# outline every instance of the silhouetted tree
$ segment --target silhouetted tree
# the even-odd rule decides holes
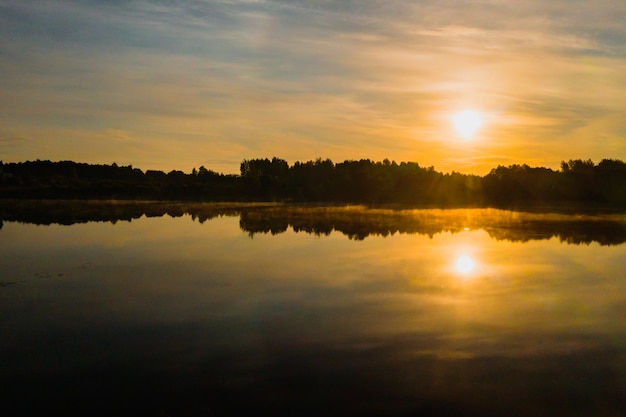
[[[626,204],[626,162],[614,159],[604,159],[597,166],[590,160],[571,160],[561,163],[561,171],[524,165],[497,166],[483,177],[455,172],[444,174],[431,167],[421,167],[417,162],[373,161],[368,159],[348,160],[335,164],[329,159],[318,158],[313,161],[297,162],[291,167],[284,159],[274,158],[244,160],[240,166],[240,175],[223,175],[202,166],[188,174],[175,169],[167,173],[156,170],[143,171],[131,166],[85,164],[68,161],[53,162],[40,160],[15,163],[1,163],[2,171],[13,174],[10,178],[4,174],[0,189],[0,198],[16,197],[43,198],[137,198],[191,200],[255,200],[308,201],[375,204],[388,203],[422,204],[448,206],[486,205],[503,206],[557,203],[609,204],[619,207]]]

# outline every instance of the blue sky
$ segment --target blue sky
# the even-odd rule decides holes
[[[128,164],[145,169],[190,170],[201,165],[222,172],[237,173],[241,159],[278,156],[292,162],[328,157],[335,161],[364,158],[412,161],[441,170],[483,174],[499,164],[525,163],[558,168],[561,159],[626,158],[626,1],[434,1],[277,1],[255,0],[233,1],[0,1],[0,160],[11,161],[42,159]],[[453,113],[472,108],[482,113],[484,125],[471,141],[457,137],[451,123]]]

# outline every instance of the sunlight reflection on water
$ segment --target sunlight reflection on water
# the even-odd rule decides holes
[[[266,217],[263,212],[209,217],[203,223],[184,217],[141,217],[130,222],[40,226],[5,221],[0,234],[0,263],[4,270],[0,295],[2,378],[27,382],[36,396],[60,396],[72,389],[92,403],[101,396],[80,384],[84,377],[98,379],[103,397],[115,387],[119,399],[132,397],[145,405],[154,390],[166,402],[178,398],[219,411],[219,415],[235,415],[232,399],[246,412],[281,405],[293,411],[302,401],[316,414],[354,414],[375,402],[390,415],[429,410],[444,415],[498,415],[516,406],[528,415],[547,414],[619,415],[625,404],[620,400],[626,378],[626,326],[621,319],[626,311],[625,245],[604,245],[593,228],[561,225],[551,216],[546,234],[534,223],[518,229],[508,219],[504,226],[486,222],[495,212],[458,211],[459,219],[448,213],[428,212],[438,217],[435,228],[426,213],[412,213],[406,225],[396,212],[376,213],[368,226],[367,210],[338,209],[336,218],[330,211],[273,211]],[[566,399],[583,397],[574,408]],[[60,377],[55,385],[41,375]],[[501,380],[515,380],[514,386],[502,385]],[[9,392],[19,397],[18,383]],[[518,215],[502,213],[500,219]]]
[[[462,255],[456,259],[455,265],[458,272],[462,274],[467,276],[469,274],[473,271],[475,267],[475,263],[473,259],[467,255]]]

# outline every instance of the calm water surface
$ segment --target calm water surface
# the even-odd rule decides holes
[[[81,217],[81,223],[36,225],[42,221],[4,221],[0,234],[0,372],[2,407],[11,415],[47,415],[53,410],[79,415],[281,415],[626,416],[626,248],[625,217],[514,213],[495,210],[369,210],[361,208],[258,208],[250,211],[240,207],[232,211],[220,209],[209,215],[183,210],[172,215],[149,217],[136,213],[131,221],[95,222]]]

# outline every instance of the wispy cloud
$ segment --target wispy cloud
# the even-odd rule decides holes
[[[571,149],[581,153],[626,158],[620,139],[626,140],[626,25],[626,6],[612,1],[459,1],[290,1],[286,0],[161,2],[152,0],[23,2],[0,0],[0,102],[5,128],[31,140],[12,154],[17,159],[48,152],[73,152],[78,159],[94,161],[119,155],[133,155],[151,167],[199,166],[208,160],[233,161],[232,173],[244,157],[279,155],[294,160],[328,156],[336,160],[357,157],[412,159],[447,170],[464,165],[476,172],[488,169],[487,163],[536,160]],[[459,146],[449,124],[450,112],[469,106],[479,107],[490,117],[481,141],[466,150],[469,163],[463,164],[455,153]],[[73,139],[83,135],[99,145],[84,148],[84,155],[64,148],[69,140],[58,139],[60,132]],[[598,145],[597,137],[613,138]],[[163,158],[161,151],[177,157]]]
[[[0,142],[4,144],[12,144],[25,141],[26,139],[22,137],[12,136],[5,137],[1,136],[0,137]]]

